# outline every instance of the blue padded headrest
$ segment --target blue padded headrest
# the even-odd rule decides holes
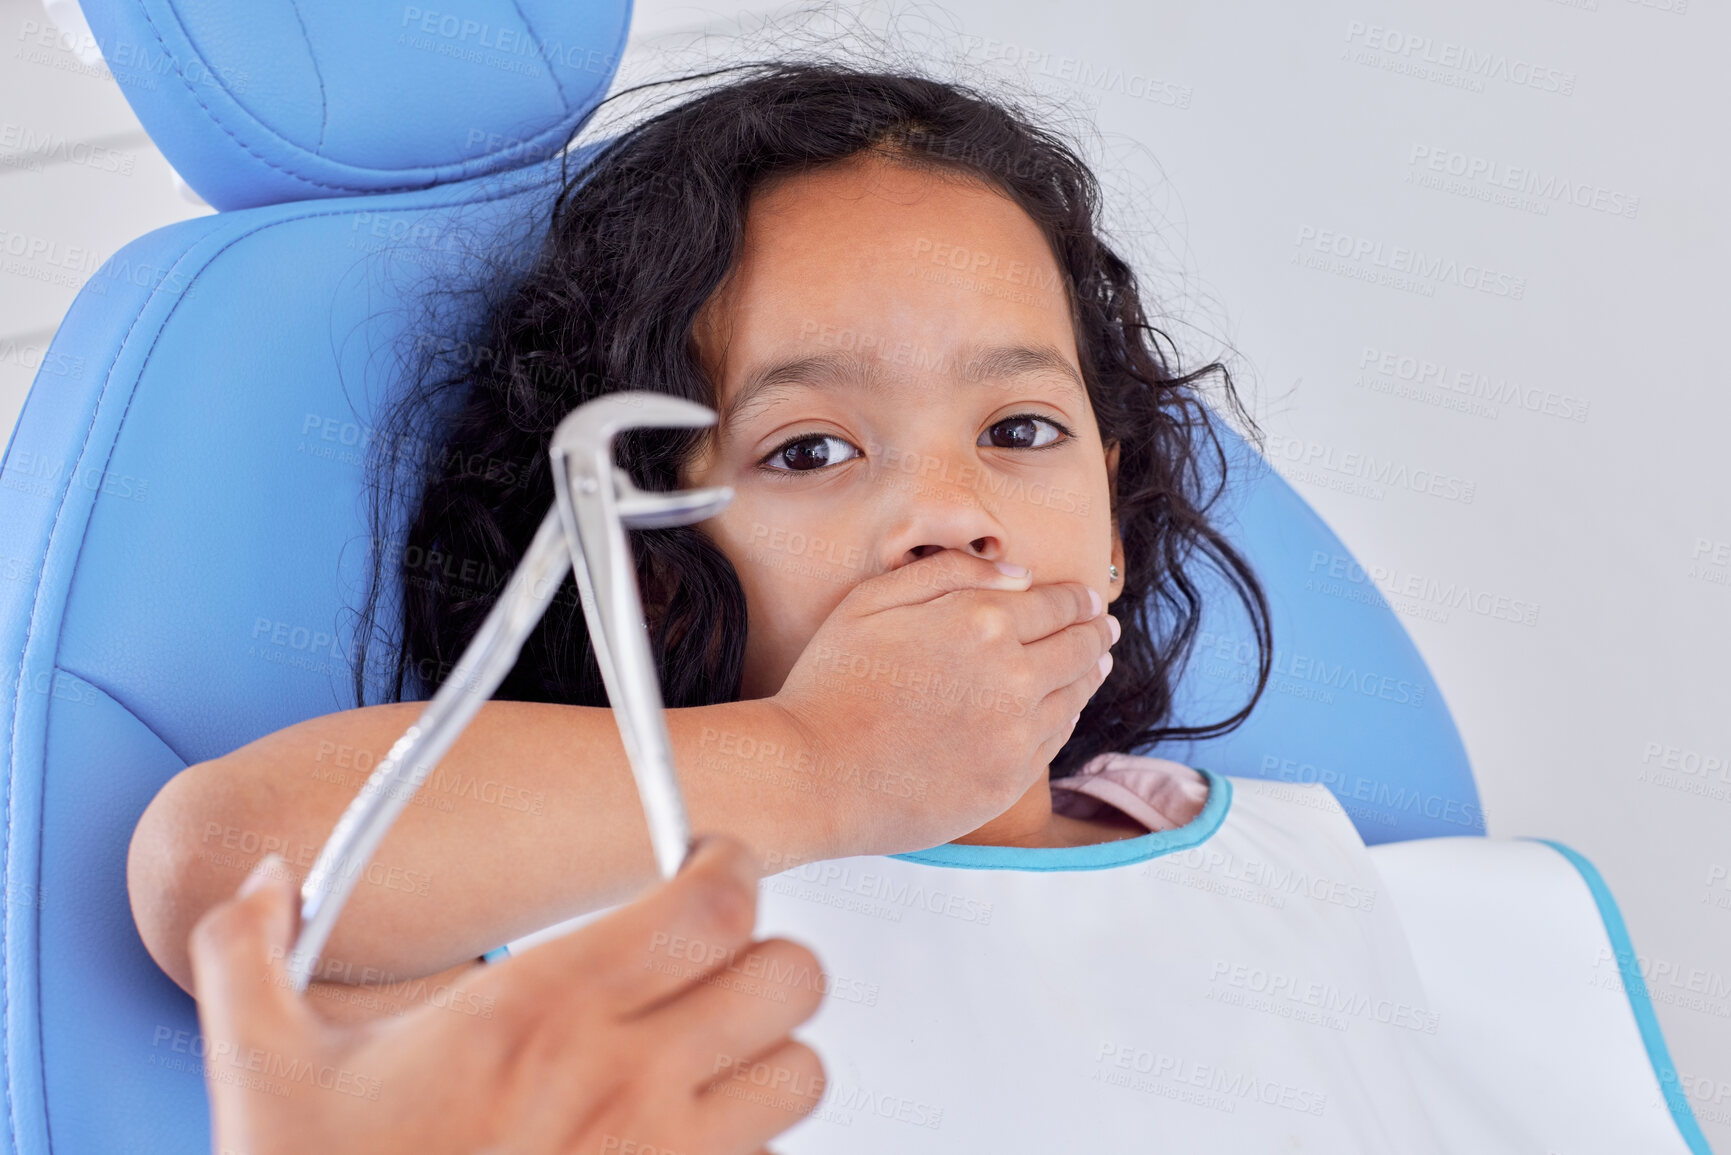
[[[218,209],[411,189],[464,180],[547,157],[560,151],[606,92],[618,65],[631,18],[631,0],[442,0],[385,5],[339,0],[82,0],[85,18],[115,79],[153,141],[187,184]]]

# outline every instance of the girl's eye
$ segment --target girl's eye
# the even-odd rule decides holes
[[[814,472],[860,456],[859,449],[836,435],[811,434],[794,437],[771,451],[761,463],[768,471],[785,473]],[[977,444],[990,447],[1014,449],[1033,449],[1044,448],[1070,436],[1072,431],[1055,420],[1030,413],[1016,415],[998,421],[983,434]]]
[[[1031,414],[1019,414],[1001,420],[988,429],[977,444],[1016,449],[1042,448],[1055,443],[1060,435],[1068,436],[1070,432],[1066,427],[1051,419]],[[996,444],[987,440],[995,434],[1002,440]],[[1042,425],[1053,432],[1048,435],[1043,435]]]
[[[775,472],[809,472],[859,456],[852,444],[832,435],[804,435],[784,443],[769,454],[763,463]]]

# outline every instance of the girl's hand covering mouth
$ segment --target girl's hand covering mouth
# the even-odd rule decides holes
[[[1032,585],[1032,575],[1007,576],[992,561],[947,548],[855,585],[819,627],[772,700],[792,718],[817,760],[816,773],[860,788],[840,791],[838,820],[850,854],[887,854],[927,848],[964,835],[1001,813],[1038,782],[1069,737],[1081,710],[1110,670],[1109,647],[1118,635],[1098,593],[1079,581]]]

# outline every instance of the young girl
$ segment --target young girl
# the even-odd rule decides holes
[[[554,425],[575,406],[611,389],[652,388],[697,399],[725,414],[716,431],[631,431],[615,455],[642,488],[726,482],[737,497],[708,524],[632,534],[646,616],[695,824],[734,830],[781,861],[928,846],[953,839],[1090,842],[1142,829],[1110,808],[1077,820],[1051,810],[1047,778],[1071,775],[1095,755],[1228,730],[1247,716],[1268,673],[1267,611],[1254,574],[1202,513],[1224,473],[1208,412],[1191,387],[1218,365],[1180,375],[1156,343],[1129,269],[1096,235],[1099,194],[1090,170],[1060,141],[994,104],[933,81],[818,67],[761,67],[623,133],[573,172],[529,273],[509,282],[460,360],[434,361],[398,399],[374,459],[379,574],[365,610],[391,637],[389,703],[308,720],[176,777],[142,820],[131,866],[145,940],[179,979],[184,933],[196,911],[231,893],[244,870],[188,851],[209,821],[267,834],[293,851],[317,847],[367,772],[453,665],[517,563],[552,497],[546,450]],[[628,775],[573,775],[572,766],[624,767],[573,583],[568,582],[496,696],[444,761],[448,796],[408,809],[380,853],[432,887],[456,887],[445,867],[467,846],[525,842],[510,874],[465,862],[463,897],[449,895],[434,926],[399,915],[406,903],[361,887],[332,949],[401,975],[449,966],[551,921],[628,895],[653,878]],[[876,601],[944,603],[934,582],[1023,588],[999,562],[1077,610],[1024,639],[1048,682],[966,732],[935,723],[954,693],[906,694],[890,676],[839,689],[903,696],[895,726],[867,726],[895,702],[846,692],[846,717],[824,716],[794,730],[760,704],[792,701],[797,684],[829,685],[815,651],[800,678],[789,671],[826,622],[829,643],[896,657],[887,626],[867,639],[829,619],[852,587],[893,587]],[[1198,625],[1198,595],[1185,566],[1201,558],[1234,576],[1262,644],[1260,679],[1242,710],[1212,725],[1181,726],[1168,717],[1174,684]],[[1014,671],[965,670],[959,641],[921,653],[937,619],[929,614],[902,627],[908,661],[981,689]],[[757,748],[833,743],[842,762],[765,792]],[[836,225],[899,229],[867,270]],[[867,762],[881,788],[835,790]],[[493,881],[525,895],[522,909],[482,894]],[[364,703],[372,663],[363,651],[354,682]],[[539,856],[547,841],[575,848],[555,862]],[[1073,685],[1059,712],[1043,696]]]
[[[445,561],[381,574],[371,612],[402,594],[390,705],[311,720],[177,777],[141,821],[128,872],[145,943],[179,981],[184,922],[234,883],[185,850],[210,823],[267,831],[306,865],[351,792],[328,788],[334,769],[355,787],[468,643],[552,499],[546,444],[560,417],[605,391],[654,388],[705,402],[721,416],[712,430],[627,433],[616,457],[644,489],[732,485],[734,501],[703,525],[633,534],[647,621],[695,826],[740,831],[764,856],[760,929],[811,943],[828,970],[811,1037],[831,1076],[830,1096],[785,1142],[785,1152],[1152,1150],[1584,1150],[1563,1111],[1542,1110],[1543,1130],[1504,1127],[1507,1103],[1540,1090],[1475,1082],[1423,981],[1373,863],[1326,789],[1242,782],[1130,751],[1234,728],[1252,709],[1269,672],[1268,611],[1255,575],[1206,518],[1225,464],[1195,383],[1220,365],[1181,374],[1161,351],[1129,268],[1098,236],[1099,190],[1085,164],[1058,139],[990,100],[922,78],[785,64],[755,68],[626,132],[585,161],[560,198],[542,251],[488,315],[478,362],[428,372],[398,406],[392,449],[431,435],[439,456],[381,455],[379,529],[388,538],[398,497],[413,511],[394,557]],[[573,588],[542,621],[498,695],[442,765],[454,810],[405,814],[378,856],[434,901],[360,886],[320,972],[335,1009],[410,974],[459,981],[465,958],[627,895],[647,876],[647,849]],[[1260,649],[1259,681],[1244,708],[1211,726],[1176,725],[1171,694],[1197,628],[1196,562],[1221,568],[1248,609]],[[715,1071],[739,1097],[798,1100],[776,1070],[722,1054]],[[714,965],[703,942],[655,942],[649,966]],[[1031,569],[1036,588],[995,598],[986,566]]]

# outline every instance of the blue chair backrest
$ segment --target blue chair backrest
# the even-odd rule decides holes
[[[1245,442],[1226,429],[1229,486],[1217,517],[1227,537],[1242,552],[1263,585],[1270,605],[1274,643],[1270,681],[1246,723],[1222,737],[1157,745],[1149,752],[1234,775],[1289,782],[1321,782],[1334,793],[1367,844],[1451,835],[1485,834],[1484,818],[1468,759],[1445,701],[1417,650],[1369,574],[1302,498]],[[1247,617],[1225,583],[1212,569],[1197,571],[1203,603],[1197,646],[1177,690],[1176,720],[1191,725],[1217,722],[1242,709],[1257,673],[1255,639]]]
[[[353,706],[348,654],[369,544],[362,484],[364,447],[427,284],[448,281],[465,251],[522,248],[534,239],[559,184],[555,154],[606,90],[624,38],[629,4],[514,0],[370,11],[347,0],[87,0],[84,11],[129,101],[177,171],[221,212],[160,229],[123,248],[89,280],[60,327],[6,449],[0,488],[0,549],[0,745],[5,755],[3,1046],[6,1143],[16,1151],[156,1153],[208,1150],[203,1048],[193,1004],[149,959],[132,923],[125,887],[126,846],[143,807],[175,772],[303,719]],[[1168,753],[1228,774],[1328,782],[1370,841],[1482,831],[1471,774],[1445,704],[1399,623],[1367,582],[1342,576],[1351,554],[1275,473],[1249,468],[1231,533],[1268,585],[1276,617],[1277,683],[1239,732]],[[1206,722],[1243,704],[1244,624],[1216,597],[1182,695],[1182,718]],[[237,853],[216,837],[200,853]]]

